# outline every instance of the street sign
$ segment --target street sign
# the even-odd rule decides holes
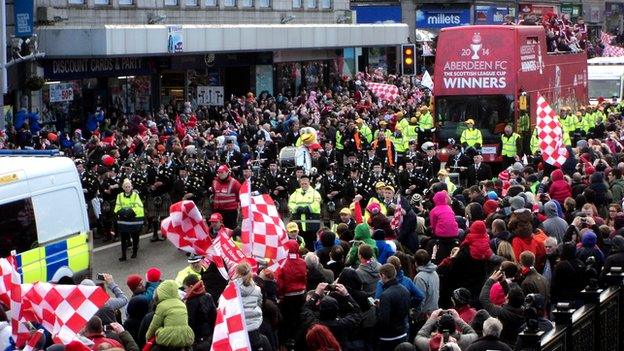
[[[74,97],[72,85],[71,83],[62,83],[58,84],[53,84],[49,86],[50,94],[50,102],[62,102],[73,101]]]
[[[34,13],[33,8],[33,0],[19,0],[13,2],[14,6],[15,36],[20,38],[29,37],[33,35],[33,17]]]
[[[197,102],[199,105],[216,106],[224,106],[224,86],[197,86]]]

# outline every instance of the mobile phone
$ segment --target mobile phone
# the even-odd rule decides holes
[[[105,280],[103,273],[97,273],[96,279],[97,278],[99,280]]]
[[[103,330],[104,332],[108,332],[109,328],[109,325],[103,325]]]

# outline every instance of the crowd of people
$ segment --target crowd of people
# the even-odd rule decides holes
[[[435,124],[429,108],[429,93],[399,77],[374,78],[400,87],[396,101],[380,101],[361,80],[342,80],[321,91],[303,91],[295,97],[248,94],[227,102],[222,109],[193,108],[189,103],[181,112],[165,106],[155,113],[127,117],[108,115],[102,109],[94,124],[67,134],[44,130],[33,134],[27,122],[4,133],[2,144],[12,148],[59,149],[76,160],[95,233],[104,241],[121,239],[122,261],[151,249],[139,246],[139,234],[146,230],[153,234],[152,241],[163,240],[158,227],[172,203],[185,199],[193,200],[208,219],[213,237],[224,230],[240,241],[239,188],[249,179],[252,192],[271,194],[286,221],[288,257],[280,269],[255,271],[245,262],[235,268],[252,350],[509,350],[522,345],[517,333],[552,330],[551,311],[557,303],[583,304],[582,289],[608,285],[610,268],[624,265],[624,178],[622,106],[604,100],[598,108],[561,109],[561,118],[569,156],[560,169],[543,162],[539,149],[525,148],[514,124],[501,133],[504,167],[486,164],[479,152],[480,142],[470,123],[458,142],[450,142],[445,151],[449,159],[441,162],[435,142]],[[128,276],[126,282],[133,295],[126,298],[109,275],[104,276],[105,286],[116,296],[86,324],[83,333],[91,344],[43,345],[53,350],[122,349],[133,351],[147,347],[155,350],[210,349],[217,302],[227,282],[213,265],[206,266],[200,256],[190,255],[189,264],[174,277],[162,277],[158,268]],[[78,283],[67,277],[57,283]]]

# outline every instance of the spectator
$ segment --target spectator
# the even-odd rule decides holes
[[[188,315],[186,307],[179,297],[178,290],[178,285],[172,280],[165,280],[159,286],[156,291],[157,307],[154,315],[146,335],[147,341],[155,336],[155,347],[172,348],[181,348],[190,347],[195,340],[193,331],[188,324]]]
[[[313,351],[319,351],[340,350],[340,345],[329,329],[325,326],[321,324],[316,324],[309,329],[306,334],[306,343],[308,350]]]
[[[472,296],[469,290],[465,288],[459,288],[454,290],[451,299],[453,303],[454,309],[459,314],[460,318],[466,322],[466,323],[471,324],[477,312],[474,308],[470,306]]]
[[[250,344],[253,349],[258,349],[271,350],[271,346],[267,337],[261,334],[258,330],[262,324],[263,316],[262,311],[263,299],[261,289],[257,286],[253,280],[253,272],[249,263],[245,262],[236,265],[236,274],[235,281],[239,287],[245,319],[246,328],[249,335]]]
[[[547,235],[556,239],[558,244],[563,243],[563,237],[564,237],[568,227],[568,223],[564,219],[559,216],[559,205],[553,200],[549,200],[544,206],[544,212],[547,218],[541,225],[544,231]]]
[[[578,299],[580,291],[585,288],[587,281],[585,277],[585,266],[583,262],[576,258],[576,248],[574,243],[570,242],[566,242],[561,247],[561,253],[559,261],[554,267],[552,279],[551,290],[552,299],[553,303],[562,302],[573,302]]]
[[[305,259],[307,270],[307,281],[306,290],[313,290],[319,283],[324,282],[331,284],[334,280],[333,271],[323,268],[319,261],[319,259],[314,252],[310,252],[305,255]]]
[[[564,203],[565,199],[572,196],[572,190],[571,186],[564,178],[564,173],[559,169],[555,169],[557,170],[552,171],[551,176],[552,183],[550,185],[548,192],[550,198],[555,200],[560,203]]]
[[[498,318],[501,322],[503,326],[501,334],[501,340],[506,343],[511,345],[515,345],[517,334],[524,321],[524,314],[522,308],[524,301],[524,294],[521,288],[516,285],[509,287],[506,281],[504,273],[500,271],[495,271],[486,281],[480,293],[479,300],[484,309],[493,317]],[[506,291],[506,302],[501,306],[496,306],[490,299],[490,291],[495,282],[501,282],[507,286]]]
[[[356,226],[355,231],[354,242],[348,254],[346,265],[351,266],[358,266],[358,246],[362,244],[366,244],[373,248],[374,248],[374,256],[377,257],[378,255],[378,251],[376,243],[371,236],[370,228],[367,224],[363,223]]]
[[[612,267],[624,267],[624,237],[618,235],[613,238],[612,245],[612,254],[607,257],[601,272],[600,278],[603,283],[607,281],[607,275],[611,270]]]
[[[195,339],[193,349],[202,351],[206,351],[210,349],[216,314],[216,306],[211,296],[206,292],[203,281],[199,280],[195,275],[189,275],[183,282],[186,294],[185,299],[185,304],[187,308],[189,318],[188,323],[194,333]]]
[[[390,256],[387,262],[394,266],[397,273],[396,278],[399,283],[407,289],[410,294],[410,307],[417,308],[423,300],[425,296],[423,292],[418,288],[416,286],[413,281],[406,277],[402,269],[401,262],[398,257],[394,256]],[[380,279],[377,283],[375,294],[375,299],[379,299],[383,290],[383,283]]]
[[[415,286],[423,292],[425,297],[418,310],[420,320],[423,316],[427,316],[434,311],[438,309],[439,291],[440,283],[438,275],[436,271],[437,267],[430,260],[430,256],[426,250],[420,249],[415,253],[415,260],[416,268],[418,272],[414,279]]]
[[[483,337],[477,340],[465,349],[467,351],[485,351],[489,350],[512,351],[512,348],[507,345],[506,343],[502,342],[500,338],[503,327],[502,323],[497,319],[493,317],[489,317],[484,323],[483,328]]]
[[[379,270],[380,279],[383,284],[377,314],[377,324],[375,328],[379,336],[379,348],[391,350],[399,344],[407,340],[408,332],[408,320],[410,297],[409,292],[396,280],[396,268],[391,264],[384,264]]]
[[[442,310],[440,309],[433,312],[427,321],[419,331],[414,341],[414,343],[419,351],[436,350],[441,350],[444,345],[450,342],[455,343],[459,346],[460,350],[465,348],[479,338],[471,327],[460,318],[458,313],[454,310]]]
[[[520,256],[520,264],[522,268],[522,278],[521,287],[525,295],[532,294],[540,294],[545,301],[546,306],[547,305],[550,297],[550,286],[548,282],[535,268],[535,255],[529,251],[524,251]]]
[[[363,283],[363,290],[369,294],[373,294],[375,290],[376,285],[380,278],[379,273],[380,265],[373,256],[373,251],[372,247],[366,244],[363,244],[358,247],[358,255],[360,264],[356,270],[361,279]]]

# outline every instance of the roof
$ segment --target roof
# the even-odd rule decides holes
[[[619,80],[624,74],[624,64],[619,66],[611,65],[592,65],[588,66],[588,80]]]
[[[47,176],[57,175],[61,173],[69,172],[77,174],[75,166],[71,159],[64,157],[16,157],[0,156],[0,176],[15,173],[23,174],[26,178],[30,179]]]

